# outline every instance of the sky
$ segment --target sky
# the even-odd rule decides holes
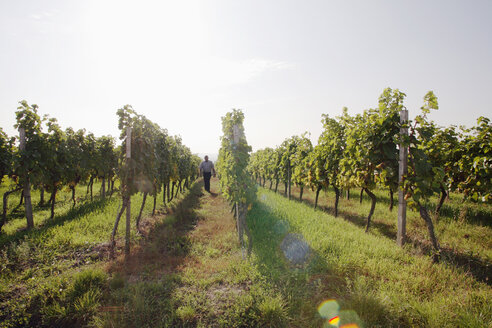
[[[418,115],[425,92],[433,90],[439,101],[439,109],[429,117],[440,125],[475,125],[479,116],[491,117],[492,109],[489,98],[492,92],[492,1],[439,0],[425,1],[352,1],[276,0],[150,1],[146,0],[132,1],[0,0],[0,126],[8,135],[15,135],[15,112],[21,99],[39,105],[39,114],[57,118],[62,128],[84,129],[97,135],[119,136],[116,111],[127,104],[174,135],[179,135],[192,152],[216,154],[220,146],[221,117],[234,108],[243,109],[246,138],[254,150],[279,145],[284,139],[308,131],[314,144],[322,130],[321,115],[339,116],[346,105],[352,115],[377,106],[379,96],[387,86],[407,93],[405,104],[411,117]]]

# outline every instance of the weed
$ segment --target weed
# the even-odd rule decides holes
[[[287,325],[288,319],[288,312],[285,303],[280,295],[274,296],[266,296],[260,301],[258,305],[259,317],[259,322],[262,327],[269,327],[273,328],[284,327]]]
[[[105,287],[107,278],[106,273],[99,269],[88,269],[75,275],[70,297],[72,297],[74,300],[90,291],[97,291],[102,289]]]
[[[170,286],[168,282],[140,282],[118,290],[113,295],[113,302],[123,305],[122,310],[119,316],[113,319],[116,326],[121,327],[137,327],[164,326],[170,323],[173,317],[169,311],[170,291]]]
[[[195,310],[192,306],[186,305],[182,306],[181,306],[176,309],[176,316],[181,320],[183,324],[192,324],[195,320],[195,314],[196,316]]]

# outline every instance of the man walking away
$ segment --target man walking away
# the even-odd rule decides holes
[[[203,162],[201,163],[199,168],[201,177],[203,174],[204,181],[204,187],[207,192],[210,192],[210,181],[212,173],[215,178],[215,174],[216,175],[213,162],[208,160],[208,156],[206,155]]]

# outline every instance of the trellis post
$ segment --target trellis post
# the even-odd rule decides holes
[[[27,222],[27,228],[30,229],[34,227],[33,216],[30,187],[30,182],[27,170],[25,173],[25,182],[23,187],[23,191],[25,206],[25,211]],[[20,144],[19,142],[19,149],[21,152],[25,151],[26,146],[26,142],[25,129],[21,127],[19,129]]]
[[[403,188],[402,187],[403,178],[407,175],[408,171],[407,163],[408,155],[408,149],[405,143],[404,139],[408,137],[408,129],[406,126],[408,122],[408,110],[404,109],[405,110],[400,111],[400,116],[401,130],[400,128],[401,139],[399,147],[399,181],[398,204],[398,216],[397,243],[399,246],[403,246],[405,242],[406,236],[406,202]]]
[[[131,216],[131,199],[130,195],[131,189],[130,191],[131,182],[129,177],[127,182],[127,193],[126,197],[127,197],[126,220],[126,224],[125,247],[125,255],[129,256],[130,252],[130,238]],[[131,127],[127,127],[126,134],[126,165],[129,173],[130,168],[131,154],[131,135],[132,131]],[[128,177],[131,175],[128,173]]]

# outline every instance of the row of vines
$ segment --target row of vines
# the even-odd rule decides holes
[[[250,158],[249,152],[253,149],[248,144],[245,136],[243,123],[244,119],[244,115],[241,110],[234,110],[222,117],[222,127],[223,135],[221,138],[221,145],[216,166],[223,196],[228,200],[232,207],[236,219],[239,242],[244,250],[244,240],[243,236],[245,231],[248,238],[248,256],[251,252],[252,246],[252,239],[246,221],[246,215],[250,206],[256,198],[256,186],[247,169]]]
[[[437,214],[449,192],[461,192],[464,198],[479,202],[492,202],[492,142],[491,138],[492,126],[488,118],[480,117],[476,126],[469,129],[453,126],[441,127],[427,118],[431,110],[438,110],[437,98],[431,90],[425,95],[421,113],[412,121],[400,123],[400,111],[404,109],[404,99],[406,95],[399,90],[387,88],[380,96],[378,108],[366,110],[360,114],[351,117],[345,107],[341,116],[333,118],[323,114],[323,131],[319,138],[317,145],[313,146],[306,134],[289,138],[276,148],[264,148],[252,154],[248,169],[258,182],[265,187],[266,180],[270,180],[270,189],[277,191],[279,182],[285,183],[285,192],[290,199],[290,187],[292,182],[300,188],[300,198],[302,199],[304,187],[310,188],[316,192],[315,205],[316,208],[320,191],[331,187],[335,193],[334,213],[337,217],[341,190],[360,189],[361,193],[365,193],[371,198],[371,206],[366,223],[366,231],[368,231],[377,201],[373,189],[380,188],[388,190],[390,197],[390,211],[393,207],[393,195],[401,188],[409,205],[419,211],[421,217],[425,220],[433,247],[438,254],[439,248],[429,210],[429,199],[432,195],[440,194],[440,200],[435,210]],[[399,144],[408,149],[408,172],[399,183]],[[410,130],[408,135],[400,134],[401,127]]]
[[[179,137],[169,137],[167,131],[145,117],[136,113],[129,104],[116,111],[119,118],[118,127],[121,131],[120,139],[125,141],[120,153],[119,178],[121,182],[121,193],[123,206],[117,216],[111,238],[112,250],[115,245],[115,237],[119,221],[124,211],[127,210],[126,239],[125,252],[129,254],[130,220],[130,213],[129,204],[131,200],[131,196],[137,193],[143,193],[143,199],[136,222],[136,230],[140,230],[139,226],[142,212],[148,195],[153,196],[154,202],[153,211],[154,215],[157,199],[157,195],[162,191],[164,206],[166,202],[166,194],[168,202],[172,200],[174,194],[188,187],[197,177],[197,169],[201,159],[197,155],[192,154],[189,148],[183,145]]]
[[[114,192],[121,194],[124,210],[129,197],[137,193],[143,193],[142,210],[148,195],[154,197],[154,213],[158,194],[162,193],[162,201],[164,205],[193,182],[196,177],[200,158],[192,154],[189,148],[183,145],[180,137],[168,135],[167,131],[133,110],[131,106],[127,105],[117,111],[119,128],[123,145],[117,146],[114,138],[110,136],[97,137],[83,129],[75,131],[71,128],[62,130],[55,118],[38,115],[38,105],[30,105],[25,101],[21,101],[16,114],[16,128],[21,131],[21,137],[9,137],[0,127],[0,182],[9,186],[3,197],[3,212],[0,221],[0,232],[8,217],[8,195],[19,191],[25,204],[28,230],[33,228],[32,210],[29,214],[31,187],[40,191],[40,207],[45,204],[45,192],[50,193],[48,203],[51,208],[51,220],[55,215],[55,205],[57,193],[65,188],[71,191],[73,206],[77,206],[76,185],[87,185],[87,196],[93,202],[93,185],[96,180],[101,182],[100,194],[102,198],[111,197]],[[130,154],[125,153],[129,140],[132,146]],[[126,130],[132,129],[131,137],[127,139]],[[113,238],[119,220],[120,212],[113,231]],[[138,230],[142,211],[136,221]]]

